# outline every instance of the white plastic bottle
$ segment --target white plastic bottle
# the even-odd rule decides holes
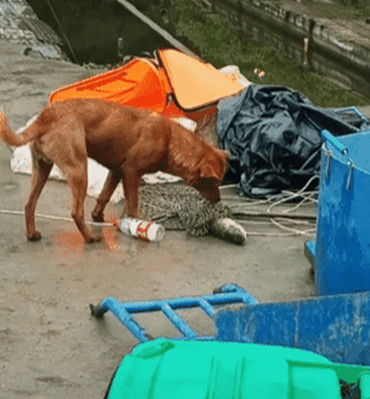
[[[152,222],[134,218],[128,218],[119,219],[114,225],[121,230],[125,234],[133,236],[147,241],[154,242],[158,242],[164,238],[165,230],[163,226],[154,222]]]

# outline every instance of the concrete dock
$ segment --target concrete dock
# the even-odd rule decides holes
[[[44,239],[35,243],[27,242],[24,235],[24,221],[22,216],[0,214],[0,399],[45,398],[62,399],[69,398],[102,397],[111,376],[120,359],[137,343],[111,315],[98,322],[90,317],[88,304],[97,302],[108,295],[127,301],[204,294],[225,283],[234,282],[248,290],[262,302],[295,299],[313,295],[314,289],[308,263],[302,254],[305,237],[299,236],[284,237],[250,236],[246,245],[241,247],[221,241],[213,237],[189,238],[182,232],[167,232],[164,240],[158,244],[149,244],[119,234],[112,228],[103,228],[104,242],[85,247],[73,223],[38,218],[37,222]],[[13,129],[21,127],[47,103],[48,95],[58,87],[99,72],[66,62],[23,56],[23,45],[0,40],[0,92],[1,104]],[[29,187],[29,176],[13,174],[9,167],[10,150],[1,142],[0,147],[0,210],[23,210]],[[70,217],[70,191],[65,183],[49,181],[41,195],[37,212]],[[146,324],[154,335],[176,336],[168,322],[151,315]],[[199,318],[197,312],[190,312],[189,319],[199,334],[212,333],[212,323]],[[108,207],[111,214],[120,214],[122,204]],[[90,213],[95,200],[86,200],[86,214]]]
[[[90,316],[88,303],[96,303],[106,296],[113,296],[123,301],[154,299],[212,293],[213,289],[227,283],[237,283],[263,302],[271,302],[298,299],[314,295],[314,286],[309,264],[304,256],[304,243],[308,236],[290,235],[268,223],[261,225],[252,220],[244,226],[250,233],[246,246],[237,246],[209,236],[200,238],[188,237],[182,231],[167,231],[164,240],[157,244],[142,242],[119,233],[112,227],[97,228],[104,237],[102,243],[86,246],[73,223],[37,217],[36,223],[43,236],[40,242],[28,242],[24,236],[24,216],[11,214],[6,211],[23,211],[29,189],[30,177],[13,173],[10,168],[10,149],[0,142],[0,399],[28,399],[102,398],[111,377],[120,360],[138,343],[118,322],[110,313],[103,320],[97,321]],[[64,61],[24,56],[25,46],[14,41],[0,38],[0,105],[6,114],[13,129],[21,127],[47,103],[49,94],[55,89],[98,73],[102,69],[89,69]],[[69,217],[71,197],[69,188],[64,182],[48,181],[38,203],[37,212],[56,216]],[[177,332],[164,318],[151,315],[138,317],[154,336],[178,336]],[[196,311],[189,311],[187,319],[199,334],[212,334],[213,325]],[[107,214],[120,215],[122,204],[109,204]],[[86,215],[89,216],[95,201],[89,197],[85,204]],[[360,110],[370,117],[370,106]]]

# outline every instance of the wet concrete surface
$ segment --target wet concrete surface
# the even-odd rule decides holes
[[[249,237],[247,245],[242,248],[211,237],[199,238],[187,238],[183,232],[167,232],[163,241],[157,244],[144,243],[123,235],[110,228],[101,228],[104,239],[102,243],[85,246],[73,223],[37,218],[37,224],[44,237],[40,242],[30,243],[25,239],[23,216],[0,214],[0,399],[47,398],[102,398],[111,376],[120,359],[137,343],[110,313],[101,321],[92,320],[87,304],[94,303],[107,296],[113,296],[126,301],[211,293],[212,289],[228,282],[234,282],[246,288],[262,302],[294,299],[310,296],[314,291],[308,264],[303,254],[304,237]],[[49,93],[62,85],[76,81],[96,72],[68,63],[22,56],[22,46],[0,40],[0,99],[13,129],[22,126],[46,104]],[[10,150],[1,142],[0,147],[0,209],[23,210],[29,187],[29,176],[12,174],[9,165]],[[70,193],[66,183],[51,181],[45,187],[38,205],[38,212],[69,217]],[[174,330],[166,321],[153,315],[146,319],[152,334],[174,336]],[[195,312],[190,312],[189,319],[199,334],[212,333],[212,323],[207,322]],[[110,215],[119,214],[121,205],[109,206]],[[94,201],[88,198],[85,209],[88,215],[91,211]]]

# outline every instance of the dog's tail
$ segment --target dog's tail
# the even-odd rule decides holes
[[[21,134],[17,134],[9,127],[6,116],[3,112],[0,112],[0,139],[4,141],[7,144],[11,146],[21,146],[26,144],[35,138],[43,134],[43,132],[39,123],[37,123],[37,119],[27,127],[26,127]]]

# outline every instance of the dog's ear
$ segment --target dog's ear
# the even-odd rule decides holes
[[[221,153],[221,155],[225,158],[223,159],[228,160],[231,154],[230,153],[228,150],[219,150],[219,153]]]
[[[203,163],[200,167],[200,175],[199,173],[200,178],[205,179],[213,179],[220,180],[220,176],[218,175],[216,171],[212,166],[211,164],[207,163]]]

